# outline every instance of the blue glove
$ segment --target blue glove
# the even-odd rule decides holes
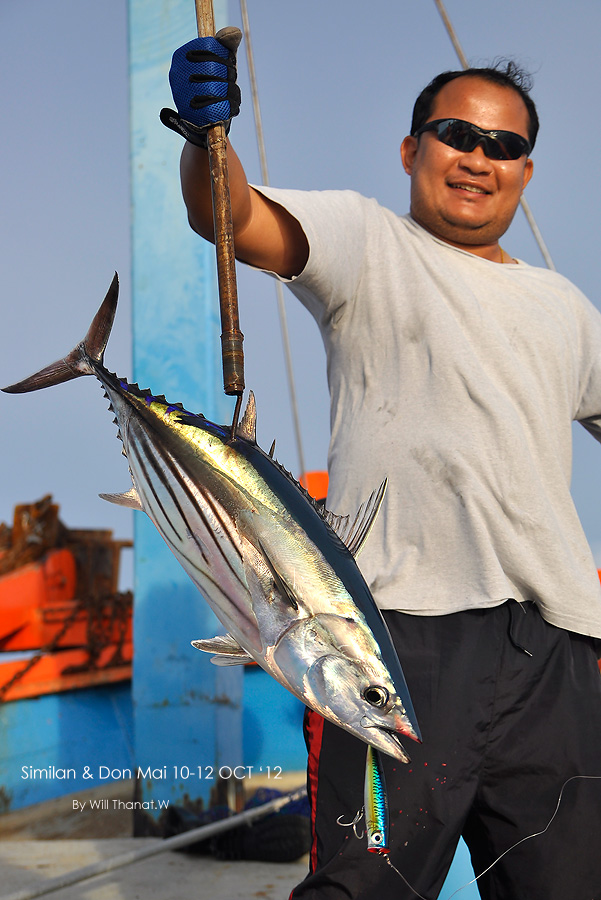
[[[240,30],[232,26],[220,30],[215,37],[197,38],[187,43],[174,52],[169,76],[170,84],[177,112],[169,109],[161,110],[160,117],[163,124],[180,134],[192,143],[207,148],[207,127],[223,121],[228,133],[231,118],[238,114],[240,106],[240,91],[236,81],[236,51],[242,38]]]

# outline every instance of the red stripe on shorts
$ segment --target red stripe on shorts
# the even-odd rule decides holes
[[[308,786],[311,815],[312,842],[310,858],[310,867],[312,873],[316,870],[317,862],[316,824],[317,804],[317,794],[319,763],[323,734],[324,718],[309,708],[306,713],[305,724],[305,735],[307,743],[308,754],[307,782]]]

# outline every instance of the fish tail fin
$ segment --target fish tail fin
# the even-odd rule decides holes
[[[25,379],[2,389],[6,393],[23,393],[37,390],[65,382],[83,375],[94,374],[93,362],[102,363],[105,348],[109,338],[117,306],[119,286],[116,272],[112,283],[83,340],[66,356],[47,366]]]

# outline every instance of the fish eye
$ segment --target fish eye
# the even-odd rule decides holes
[[[371,705],[377,708],[382,708],[389,702],[389,692],[383,686],[373,685],[366,688],[363,692],[363,698]]]

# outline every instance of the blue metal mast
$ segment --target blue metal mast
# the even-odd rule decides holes
[[[218,307],[214,249],[190,230],[179,184],[180,139],[161,125],[158,115],[162,106],[173,106],[167,76],[173,49],[197,35],[193,0],[128,0],[131,110],[132,282],[134,373],[140,387],[155,389],[216,421],[230,422],[234,402],[222,394]],[[158,801],[180,806],[189,800],[208,806],[221,767],[225,773],[242,763],[242,671],[213,667],[206,656],[189,646],[191,639],[213,635],[222,629],[212,612],[165,545],[149,520],[137,514],[135,523],[134,702],[135,744],[138,795],[153,820],[159,817]],[[220,27],[227,22],[227,0],[215,0],[215,15]],[[144,832],[143,820],[136,832]]]

